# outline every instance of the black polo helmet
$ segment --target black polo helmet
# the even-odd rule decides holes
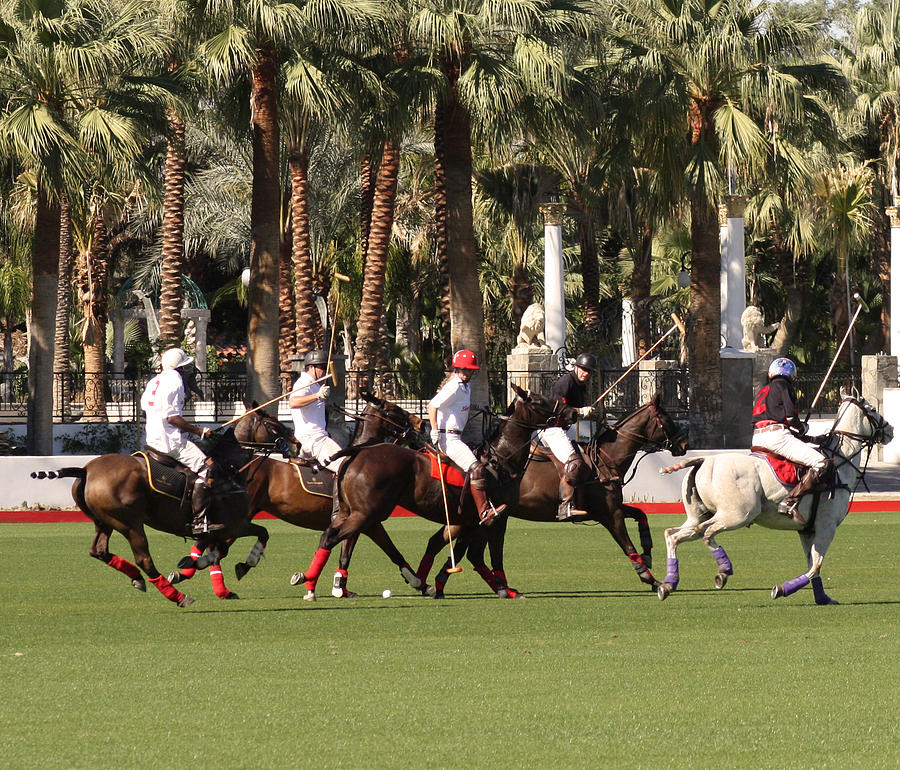
[[[593,355],[589,353],[583,352],[576,357],[574,365],[594,373],[597,366],[597,358]]]
[[[315,365],[324,367],[328,364],[328,359],[326,351],[321,349],[315,349],[310,351],[305,355],[304,362],[304,369]]]

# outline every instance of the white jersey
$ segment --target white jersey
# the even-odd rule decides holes
[[[306,438],[311,438],[327,434],[326,427],[326,411],[325,402],[319,398],[301,408],[292,408],[291,412],[294,424],[296,438],[302,442]],[[322,383],[314,383],[312,375],[305,370],[298,378],[288,398],[318,394],[322,386]]]
[[[448,432],[461,433],[465,427],[469,417],[471,396],[469,384],[463,381],[454,373],[431,400],[428,405],[437,409],[437,425],[432,426],[433,429]]]
[[[145,432],[147,445],[167,455],[183,449],[187,442],[181,430],[168,422],[168,417],[183,414],[185,395],[182,378],[178,370],[170,369],[161,372],[149,381],[141,397],[141,408],[146,414]]]

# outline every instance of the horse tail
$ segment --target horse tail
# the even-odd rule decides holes
[[[85,467],[65,467],[56,470],[44,471],[35,471],[30,474],[32,478],[41,479],[76,478],[85,480],[87,475]]]
[[[705,461],[706,457],[695,457],[675,464],[670,466],[659,469],[659,473],[663,475],[675,472],[687,468],[697,468]]]

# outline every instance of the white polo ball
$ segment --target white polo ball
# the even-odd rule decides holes
[[[382,597],[386,599],[391,598],[393,594],[392,593],[391,589],[385,589],[382,593]]]

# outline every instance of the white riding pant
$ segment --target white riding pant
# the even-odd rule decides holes
[[[774,425],[762,430],[753,431],[752,445],[761,447],[778,454],[794,462],[810,467],[816,467],[825,461],[825,456],[811,445],[803,441],[792,433],[786,426]]]
[[[574,447],[565,430],[560,427],[551,427],[537,431],[536,435],[540,443],[546,448],[550,450],[557,459],[564,464],[576,454]]]
[[[208,469],[206,465],[207,456],[196,444],[190,441],[186,441],[183,447],[170,450],[167,454],[185,465],[200,476],[202,478],[206,478]]]
[[[474,454],[467,444],[461,440],[459,434],[451,433],[441,433],[436,447],[445,454],[464,471],[467,471],[477,460]]]
[[[343,448],[327,434],[323,433],[305,434],[299,438],[301,454],[305,459],[314,461],[331,471],[336,473],[342,463],[346,458],[341,457],[329,463],[329,459]]]

